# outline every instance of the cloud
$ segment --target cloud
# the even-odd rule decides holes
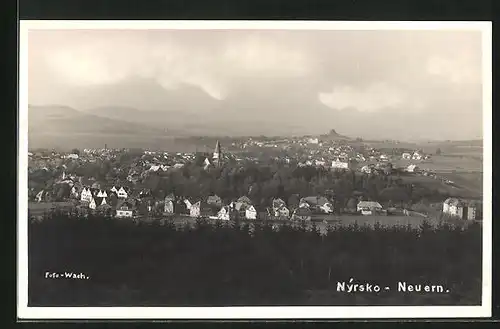
[[[377,83],[363,89],[359,89],[349,86],[344,86],[334,87],[332,92],[323,93],[319,93],[318,97],[321,102],[331,108],[340,110],[347,109],[356,109],[363,112],[373,112],[389,108],[392,109],[400,107],[408,101],[408,97],[402,91],[383,83]]]
[[[61,81],[77,86],[114,84],[132,77],[150,78],[154,79],[167,90],[173,90],[185,84],[196,86],[215,99],[221,100],[227,97],[233,79],[249,76],[272,76],[295,77],[307,74],[310,65],[304,52],[297,48],[278,44],[272,39],[257,34],[234,40],[216,43],[206,48],[188,47],[179,40],[171,38],[163,40],[154,39],[150,40],[138,37],[123,38],[103,37],[88,38],[78,41],[59,43],[52,42],[49,51],[44,51],[46,63]]]
[[[447,79],[453,83],[477,83],[481,81],[481,72],[477,69],[479,65],[474,65],[471,59],[463,56],[457,57],[448,57],[432,56],[427,62],[427,72],[432,76],[438,76]]]
[[[480,131],[480,124],[473,120],[481,114],[481,37],[476,32],[404,31],[321,31],[211,30],[153,30],[149,31],[129,30],[89,30],[85,31],[42,31],[30,32],[29,47],[29,101],[36,104],[62,104],[82,108],[98,107],[104,104],[117,104],[145,109],[168,111],[174,108],[229,118],[250,118],[261,116],[270,122],[293,123],[320,131],[324,127],[339,124],[366,132],[373,122],[363,121],[388,113],[390,124],[379,132],[400,133],[391,129],[406,120],[405,113],[411,113],[425,121],[432,117],[454,118],[462,123],[451,126],[440,124],[435,126],[421,125],[415,133],[430,134],[438,127],[444,136],[454,134],[458,131]],[[217,101],[211,103],[206,95]],[[404,114],[395,117],[396,111]],[[404,126],[409,130],[418,128]]]

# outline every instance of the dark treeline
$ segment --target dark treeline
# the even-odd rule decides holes
[[[481,296],[481,225],[474,224],[465,229],[448,226],[433,228],[425,224],[417,230],[407,227],[331,227],[325,236],[304,227],[283,226],[277,231],[267,224],[257,224],[252,228],[247,225],[234,225],[210,224],[200,221],[192,228],[179,229],[169,222],[138,223],[101,217],[74,218],[59,214],[53,214],[43,221],[29,223],[29,302],[32,306],[179,306],[264,305],[479,305]],[[389,286],[392,290],[378,293],[346,293],[337,291],[337,282],[348,281],[351,277],[355,282],[377,284],[382,287]],[[449,293],[404,293],[396,291],[398,280],[410,283],[442,285]],[[86,280],[46,279],[45,272],[82,272],[91,278]]]

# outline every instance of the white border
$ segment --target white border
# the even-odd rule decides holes
[[[23,320],[32,319],[225,319],[297,319],[410,318],[458,318],[491,317],[491,298],[492,227],[491,223],[492,213],[492,156],[492,45],[491,22],[370,22],[338,21],[334,22],[290,21],[59,21],[20,21],[19,94],[19,111],[18,196],[18,317]],[[28,307],[28,285],[27,210],[27,183],[28,123],[27,119],[28,95],[28,30],[35,29],[65,30],[72,29],[179,29],[186,30],[205,29],[316,30],[458,30],[469,31],[473,30],[482,32],[483,62],[483,186],[484,193],[483,254],[483,289],[481,306],[431,306],[415,307],[411,306],[391,307],[370,306],[346,307],[215,307],[208,308],[198,307],[132,307],[128,308],[118,307],[92,308],[78,307]]]

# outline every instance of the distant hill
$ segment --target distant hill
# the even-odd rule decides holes
[[[337,133],[335,129],[331,129],[328,134],[319,135],[322,140],[352,140],[352,138],[342,135]]]
[[[117,119],[113,119],[92,114],[81,112],[69,107],[56,105],[54,106],[29,106],[28,111],[28,128],[30,134],[61,134],[70,133],[77,134],[81,133],[88,134],[132,134],[148,135],[165,134],[164,130],[145,125]]]

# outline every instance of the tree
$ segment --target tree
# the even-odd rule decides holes
[[[71,153],[74,154],[80,155],[80,151],[76,148],[75,148],[71,150]]]
[[[440,148],[437,148],[436,152],[434,153],[437,155],[441,155],[442,152]]]
[[[347,208],[350,210],[356,210],[357,208],[357,200],[354,198],[350,198],[347,203]]]

